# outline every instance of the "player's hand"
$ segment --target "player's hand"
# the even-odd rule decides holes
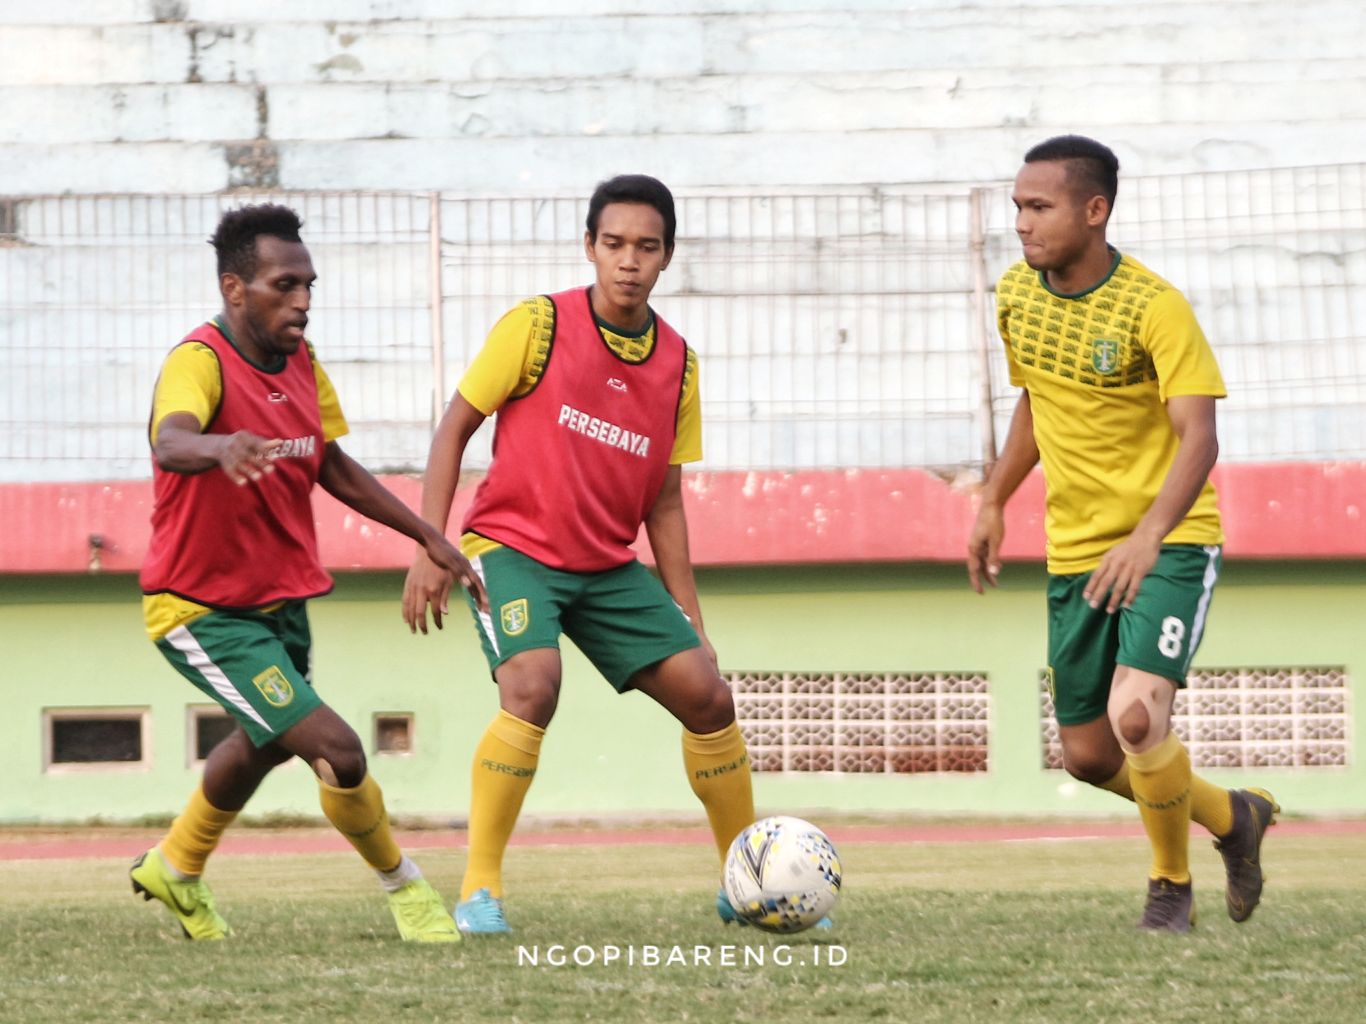
[[[452,575],[469,594],[479,609],[487,613],[489,609],[488,598],[482,581],[469,562],[458,549],[443,536],[435,533],[425,546],[425,552],[428,559]],[[442,614],[449,614],[444,599],[440,609]],[[449,592],[449,583],[446,589],[447,596]]]
[[[448,596],[453,580],[452,574],[436,565],[427,555],[423,549],[419,549],[405,579],[402,603],[403,618],[413,634],[420,630],[425,636],[428,632],[427,612],[430,605],[434,623],[437,629],[443,628],[443,614],[448,612]]]
[[[274,471],[272,457],[283,443],[281,439],[264,439],[248,431],[243,430],[223,437],[223,443],[217,455],[219,466],[232,482],[240,486],[260,480],[266,475]]]
[[[1139,592],[1143,580],[1156,563],[1161,547],[1161,538],[1151,539],[1135,533],[1106,552],[1083,592],[1083,597],[1094,610],[1104,604],[1107,614],[1114,614],[1120,607],[1131,608]]]
[[[980,507],[969,537],[967,548],[967,568],[972,589],[979,594],[984,593],[984,584],[996,587],[1001,567],[999,554],[1004,535],[1004,515],[1001,506],[984,502]]]

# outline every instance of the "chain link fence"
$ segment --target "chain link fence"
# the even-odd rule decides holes
[[[309,334],[336,384],[353,430],[346,449],[375,471],[421,471],[434,420],[496,318],[522,298],[591,281],[582,250],[584,199],[544,197],[484,198],[412,193],[235,193],[231,195],[0,197],[0,481],[133,479],[150,474],[145,432],[153,382],[168,348],[219,308],[209,237],[222,210],[245,202],[280,201],[299,209],[319,276]],[[981,467],[1003,435],[1014,400],[995,333],[990,284],[1018,256],[1008,185],[938,192],[898,189],[679,194],[678,250],[652,301],[702,355],[705,469],[913,467],[947,470]],[[1110,239],[1184,290],[1215,347],[1231,392],[1220,413],[1223,458],[1245,461],[1366,458],[1366,171],[1361,164],[1283,170],[1135,178],[1122,181]],[[490,430],[471,447],[469,469],[486,464]]]

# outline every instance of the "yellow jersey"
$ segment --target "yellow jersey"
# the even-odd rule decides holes
[[[1046,529],[1048,571],[1053,574],[1077,574],[1096,568],[1105,552],[1131,534],[1156,497],[1175,458],[1179,442],[1164,405],[1172,396],[1227,396],[1215,357],[1186,299],[1176,288],[1131,257],[1115,252],[1110,273],[1097,285],[1079,294],[1058,294],[1022,260],[1005,272],[996,287],[998,326],[1005,346],[1011,384],[1028,391],[1047,492]],[[1221,544],[1223,537],[1215,490],[1207,481],[1185,518],[1164,538],[1165,543]]]

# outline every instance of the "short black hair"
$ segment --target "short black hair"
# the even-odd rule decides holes
[[[1104,196],[1112,210],[1117,196],[1119,160],[1108,147],[1093,139],[1078,135],[1064,135],[1051,138],[1031,148],[1024,157],[1026,163],[1045,161],[1062,161],[1068,164],[1068,179],[1078,187],[1088,190],[1088,197],[1098,194]]]
[[[216,252],[218,274],[232,273],[249,282],[254,278],[257,263],[256,238],[261,235],[267,235],[291,242],[301,242],[300,231],[303,222],[292,208],[276,204],[256,204],[232,209],[223,214],[210,241]]]
[[[631,203],[651,206],[659,212],[664,222],[664,246],[666,251],[672,251],[675,239],[676,223],[674,200],[670,190],[660,181],[650,176],[638,174],[617,175],[599,183],[596,187],[590,200],[586,223],[587,231],[592,240],[596,240],[600,215],[605,206],[614,203]]]

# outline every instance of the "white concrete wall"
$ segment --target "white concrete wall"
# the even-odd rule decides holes
[[[1225,456],[1240,459],[1366,456],[1366,72],[1364,0],[1125,2],[1114,0],[734,0],[506,0],[497,16],[476,0],[0,0],[0,480],[122,477],[147,473],[143,428],[152,381],[165,349],[216,305],[207,238],[220,208],[254,189],[295,193],[322,276],[313,332],[356,429],[350,449],[375,468],[422,465],[434,394],[447,395],[498,313],[526,294],[582,283],[581,202],[595,181],[624,169],[657,173],[680,193],[680,258],[662,281],[657,303],[702,353],[708,467],[957,464],[981,457],[967,185],[1009,179],[1026,147],[1048,135],[1079,130],[1112,143],[1124,165],[1113,239],[1185,288],[1220,355],[1232,394],[1223,414]],[[433,380],[426,197],[298,196],[321,190],[441,190],[445,380]],[[986,259],[991,276],[1016,256],[1006,195],[988,195]],[[1003,431],[1012,395],[998,378],[997,426]],[[1270,174],[1265,169],[1336,164],[1343,167]]]
[[[999,180],[1013,173],[1023,148],[1047,135],[1078,129],[1112,142],[1130,174],[1358,161],[1366,158],[1366,7],[1359,0],[1134,2],[1127,0],[935,2],[931,0],[575,0],[510,0],[492,17],[489,4],[466,0],[68,0],[44,5],[2,0],[0,24],[0,193],[213,191],[245,184],[292,188],[448,189],[476,194],[578,193],[606,174],[625,168],[649,170],[678,187],[849,184]]]

